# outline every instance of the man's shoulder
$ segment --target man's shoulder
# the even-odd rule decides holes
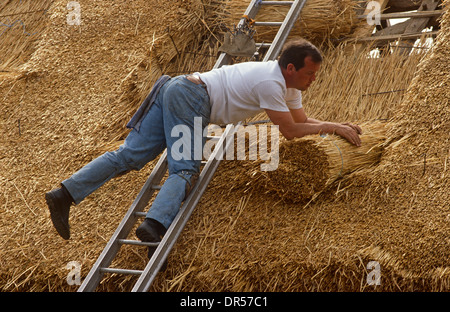
[[[251,61],[239,63],[232,65],[231,66],[245,67],[248,68],[258,68],[268,70],[278,70],[279,68],[278,61],[275,60],[271,61],[273,60],[269,61],[260,62],[256,61]]]
[[[242,68],[242,72],[247,78],[252,80],[256,84],[264,82],[268,83],[272,83],[275,85],[284,85],[284,79],[277,61],[268,61],[264,62],[253,62],[241,63],[243,67]]]

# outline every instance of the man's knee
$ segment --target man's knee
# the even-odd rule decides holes
[[[117,151],[112,152],[117,159],[121,164],[121,166],[125,169],[125,173],[133,170],[138,171],[144,167],[149,161],[149,156],[144,154],[141,152],[130,149],[125,146],[121,146]]]
[[[140,170],[142,167],[132,158],[132,154],[127,151],[127,150],[123,148],[119,148],[118,150],[112,152],[108,152],[108,157],[112,158],[117,164],[117,168],[120,168],[117,175],[120,176],[125,174],[133,170]]]

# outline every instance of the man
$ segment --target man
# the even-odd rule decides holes
[[[194,133],[194,117],[201,117],[203,130],[209,123],[222,124],[235,123],[265,110],[268,116],[285,138],[290,139],[312,134],[336,133],[359,147],[361,130],[358,125],[325,122],[307,117],[302,106],[301,91],[305,91],[314,81],[322,61],[322,57],[318,49],[306,40],[301,39],[289,42],[285,45],[278,61],[260,62],[246,62],[214,69],[208,72],[185,75],[158,81],[141,108],[145,108],[132,125],[133,129],[118,150],[106,153],[89,163],[62,183],[61,187],[45,194],[54,226],[60,235],[65,239],[70,238],[69,213],[72,203],[78,204],[86,197],[110,179],[131,170],[139,170],[147,163],[155,158],[167,147],[169,175],[150,208],[144,221],[136,230],[137,237],[146,242],[155,242],[160,241],[166,230],[171,224],[194,182],[200,167],[200,161],[192,157],[173,159],[178,152],[171,147],[178,138],[172,137],[172,130],[179,125],[187,126]],[[193,136],[190,153],[194,156]],[[206,140],[202,137],[203,146]]]

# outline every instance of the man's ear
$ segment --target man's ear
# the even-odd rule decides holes
[[[295,72],[296,70],[295,66],[293,65],[295,64],[289,63],[286,68],[289,73]]]

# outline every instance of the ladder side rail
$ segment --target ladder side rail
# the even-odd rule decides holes
[[[306,2],[306,0],[296,0],[292,5],[286,16],[282,26],[281,26],[274,39],[269,49],[265,55],[263,61],[274,60],[278,57],[286,40],[288,36],[295,24],[295,22],[299,17],[302,9]]]
[[[288,6],[293,4],[295,0],[291,1],[267,1],[265,0],[260,2],[260,5],[284,5]]]
[[[208,161],[201,173],[198,181],[190,194],[181,208],[175,219],[164,236],[162,240],[132,290],[132,292],[144,292],[148,290],[160,269],[183,230],[193,211],[201,198],[219,165],[224,156],[224,154],[230,145],[235,140],[227,140],[227,138],[233,137],[235,133],[242,123],[240,122],[235,126],[228,124],[220,139],[217,143],[213,152],[210,156]]]
[[[167,169],[167,151],[164,151],[157,163],[155,167],[136,198],[123,218],[121,222],[90,271],[77,291],[80,292],[91,292],[95,290],[102,278],[103,274],[100,270],[100,268],[104,268],[110,265],[120,248],[119,240],[126,238],[139,217],[135,213],[144,210],[155,190],[151,187],[155,184],[159,184]]]
[[[224,52],[221,52],[216,63],[213,68],[215,68],[213,69],[219,68],[224,65],[229,64],[231,61],[231,56]]]

